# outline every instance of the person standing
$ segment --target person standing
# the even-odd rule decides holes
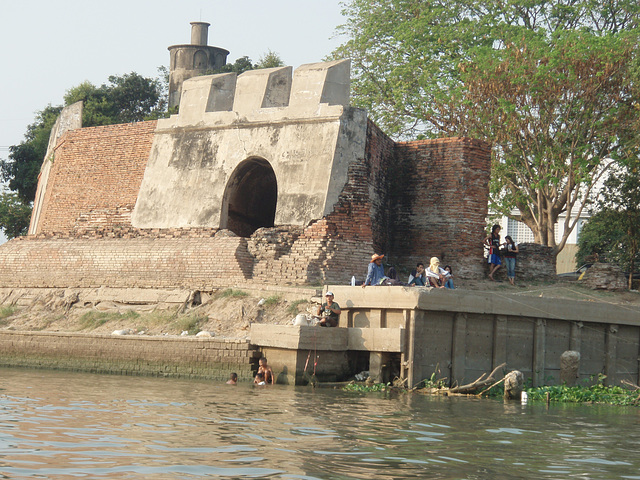
[[[515,276],[516,258],[519,251],[518,245],[514,242],[511,236],[507,235],[505,238],[505,244],[504,257],[507,270],[507,276],[509,281],[511,285],[515,285]]]
[[[489,246],[489,251],[488,262],[490,266],[489,277],[492,281],[496,281],[493,276],[500,267],[501,263],[499,252],[500,246],[500,232],[501,228],[499,224],[495,224],[492,228],[491,234],[485,239],[485,245]]]

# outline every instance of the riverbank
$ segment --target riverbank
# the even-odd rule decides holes
[[[52,290],[11,302],[9,292],[4,292],[4,301],[0,301],[0,330],[19,331],[72,332],[107,334],[120,330],[147,335],[194,335],[201,331],[208,332],[217,337],[232,339],[247,339],[251,323],[283,325],[291,323],[298,313],[314,313],[321,298],[321,288],[253,286],[236,286],[209,292],[197,292],[197,299],[193,292],[181,291],[182,296],[173,302],[163,302],[162,299],[146,301],[134,299],[129,302],[106,298],[84,300],[74,291]],[[520,283],[514,287],[507,282],[482,281],[457,281],[458,291],[486,291],[495,296],[506,294],[519,296],[544,298],[553,301],[569,300],[617,305],[637,312],[640,319],[640,294],[634,291],[612,292],[587,289],[578,282],[560,281],[556,282]]]

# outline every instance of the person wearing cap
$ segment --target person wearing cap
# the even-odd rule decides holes
[[[370,262],[368,266],[368,270],[366,279],[362,286],[363,288],[368,285],[380,285],[382,281],[386,278],[384,272],[384,268],[382,264],[382,259],[385,255],[373,254]]]
[[[334,301],[334,295],[330,290],[325,295],[326,302],[321,304],[322,305],[318,307],[317,316],[321,318],[318,325],[322,327],[337,327],[339,318],[341,311],[340,307],[337,302]]]

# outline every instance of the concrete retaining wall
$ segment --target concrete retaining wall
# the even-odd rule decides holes
[[[581,353],[579,378],[586,381],[599,374],[607,375],[605,384],[618,385],[623,378],[638,384],[640,356],[640,313],[637,309],[609,304],[523,296],[490,292],[440,290],[418,287],[353,287],[329,286],[342,310],[339,327],[380,328],[406,328],[406,344],[402,357],[402,375],[410,385],[416,385],[436,372],[438,377],[448,377],[451,383],[467,384],[506,361],[508,370],[519,369],[534,386],[560,383],[560,355],[567,350],[575,350]]]
[[[0,367],[27,367],[128,375],[137,375],[228,380],[230,372],[236,372],[241,380],[251,381],[260,355],[257,349],[244,340],[225,340],[210,338],[123,336],[36,332],[4,332],[0,333]]]

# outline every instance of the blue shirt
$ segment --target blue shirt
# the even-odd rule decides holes
[[[368,266],[367,276],[365,281],[365,285],[378,285],[383,278],[385,277],[384,272],[384,268],[382,264],[378,265],[374,262],[370,262]]]

